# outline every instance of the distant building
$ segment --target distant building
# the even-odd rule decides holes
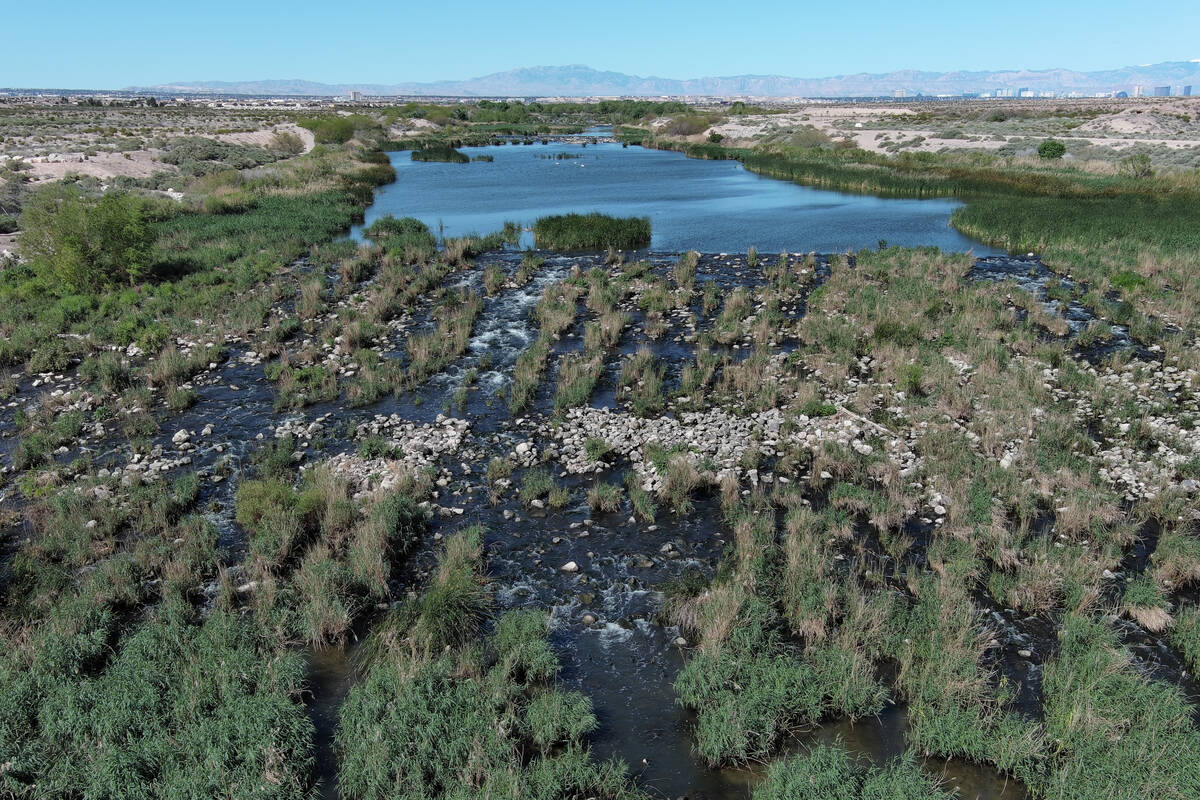
[[[1141,85],[1135,85],[1133,88],[1133,92],[1132,96],[1136,98],[1144,96],[1144,87]]]
[[[891,95],[895,98],[903,98],[908,96],[908,93],[906,89],[894,89]]]
[[[1034,97],[1035,93],[1025,86],[1021,88],[1017,89],[1017,97]]]
[[[1170,96],[1170,86],[1157,86],[1153,88],[1153,96],[1158,97],[1166,97]]]
[[[1189,97],[1192,96],[1192,85],[1184,85],[1180,87],[1179,96]]]
[[[362,93],[359,91],[353,90],[349,92],[349,99],[356,102],[362,100]]]

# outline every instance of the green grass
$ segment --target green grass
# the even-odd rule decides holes
[[[109,648],[115,620],[97,607],[78,632],[46,629],[34,664],[22,664],[12,652],[0,662],[0,749],[6,767],[0,779],[5,795],[34,797],[143,797],[150,787],[161,796],[249,796],[286,799],[308,797],[313,762],[312,724],[300,699],[306,667],[298,654],[281,650],[247,620],[219,610],[202,623],[186,611],[172,607],[155,614]]]
[[[943,790],[936,781],[923,771],[914,753],[910,752],[881,766],[865,765],[849,753],[839,742],[832,745],[818,745],[806,753],[775,762],[769,769],[765,781],[753,790],[752,800],[937,800],[957,797],[956,793]]]
[[[586,695],[554,689],[550,684],[559,665],[547,642],[545,617],[531,611],[514,611],[503,616],[484,645],[448,651],[428,660],[415,660],[398,650],[374,662],[362,683],[352,689],[339,716],[338,746],[342,756],[338,780],[341,794],[358,798],[421,798],[469,794],[553,800],[564,797],[589,797],[606,800],[643,797],[627,780],[623,764],[595,762],[589,755],[584,737],[598,725]]]
[[[1114,632],[1103,622],[1071,614],[1064,620],[1059,654],[1045,667],[1044,688],[1046,733],[1054,748],[1047,779],[1037,794],[1049,797],[1139,798],[1148,796],[1183,799],[1200,795],[1200,736],[1191,719],[1193,708],[1177,689],[1163,682],[1142,678],[1129,663],[1128,653],[1119,650]]]
[[[570,214],[538,218],[534,226],[535,242],[539,248],[560,251],[592,251],[613,248],[624,250],[640,249],[648,246],[651,238],[649,218],[618,218],[598,213],[585,214]]]
[[[547,496],[555,487],[553,477],[547,468],[538,466],[528,470],[523,478],[520,490],[520,498],[527,504],[534,500]]]

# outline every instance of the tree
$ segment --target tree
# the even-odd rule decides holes
[[[1063,142],[1053,139],[1047,139],[1040,144],[1037,150],[1038,155],[1044,159],[1060,159],[1066,154],[1066,146]]]
[[[110,192],[97,199],[86,197],[76,186],[52,184],[34,193],[22,210],[22,253],[31,260],[36,270],[77,293],[93,293],[106,286],[120,282],[133,282],[145,278],[149,271],[153,236],[141,199],[123,192]]]

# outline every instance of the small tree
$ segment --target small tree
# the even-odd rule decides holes
[[[1066,146],[1063,142],[1053,139],[1047,139],[1040,144],[1037,150],[1038,155],[1044,159],[1060,159],[1066,154]]]
[[[145,278],[149,271],[153,238],[141,199],[123,192],[110,192],[98,199],[86,198],[79,189],[71,185],[53,184],[34,193],[22,210],[22,251],[33,263],[37,270],[74,292],[91,293],[114,283],[133,282]]]

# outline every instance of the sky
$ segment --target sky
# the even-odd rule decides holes
[[[0,7],[7,34],[0,49],[0,87],[115,88],[197,80],[305,79],[329,83],[388,83],[465,79],[525,66],[579,64],[637,75],[676,78],[757,74],[817,77],[860,72],[1066,68],[1088,70],[1200,58],[1200,3],[1196,0],[1009,0],[999,3],[935,0],[841,2],[665,0],[557,0],[458,0],[440,3],[278,0],[184,2],[131,0],[43,2],[5,0]]]

